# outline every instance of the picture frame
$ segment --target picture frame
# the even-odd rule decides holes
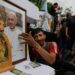
[[[19,6],[11,2],[10,0],[2,0],[0,1],[0,6],[3,6],[5,8],[6,14],[10,12],[15,12],[17,17],[17,24],[16,25],[21,30],[22,33],[25,33],[27,30],[26,30],[26,10]],[[18,38],[19,37],[19,35],[17,37],[19,41],[19,43],[20,45],[19,46],[20,46],[19,48],[17,47],[18,45],[16,44],[17,43],[16,41],[13,43],[13,45],[11,45],[11,48],[12,48],[12,62],[13,64],[16,64],[27,59],[27,44],[24,43],[24,40]],[[10,44],[12,44],[13,41],[12,42],[10,42],[15,37],[16,34],[16,32],[15,35],[13,37],[12,36],[10,41],[10,37],[11,35],[9,35],[9,32],[7,32],[8,33],[8,35],[6,34],[9,40]],[[5,20],[4,21],[5,21],[5,26],[4,29],[9,26],[7,25],[7,15],[6,18],[4,17]],[[23,47],[20,49],[20,47]],[[13,46],[13,45],[15,45]],[[4,31],[5,31],[5,30]],[[5,33],[6,33],[6,32]],[[16,49],[15,49],[16,48]]]

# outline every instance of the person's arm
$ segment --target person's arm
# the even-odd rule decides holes
[[[69,33],[70,23],[70,19],[71,18],[67,19],[66,23],[65,34],[67,38],[70,38]]]
[[[51,29],[52,22],[52,19],[48,19],[48,24]]]
[[[30,34],[24,33],[23,36],[25,41],[31,46],[40,54],[42,58],[50,64],[54,64],[56,60],[56,53],[54,52],[48,53],[50,52],[48,52],[38,44]]]
[[[56,53],[53,52],[49,53],[39,45],[36,47],[39,47],[34,49],[40,54],[42,58],[50,64],[51,64],[51,65],[55,63],[56,59]]]

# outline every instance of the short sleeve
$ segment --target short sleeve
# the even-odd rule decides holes
[[[50,54],[52,52],[58,54],[58,48],[57,43],[53,42],[50,42],[50,52],[49,50]]]

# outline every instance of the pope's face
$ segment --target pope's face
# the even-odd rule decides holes
[[[8,14],[8,18],[7,22],[8,26],[12,29],[15,28],[16,24],[16,17],[12,14]]]

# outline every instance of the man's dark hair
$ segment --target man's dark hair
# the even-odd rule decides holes
[[[58,4],[57,2],[52,5],[56,6],[58,5]]]
[[[45,33],[41,28],[37,28],[32,31],[32,36],[33,36],[38,33],[41,32],[43,32],[45,35]]]

